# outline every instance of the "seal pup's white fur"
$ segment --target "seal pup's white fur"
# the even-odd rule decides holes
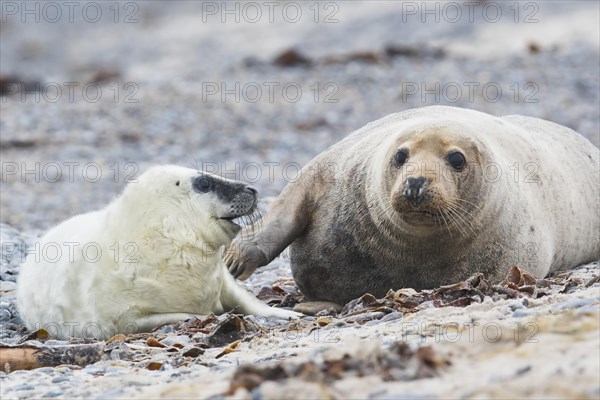
[[[18,307],[28,329],[44,328],[60,339],[71,336],[107,338],[117,333],[146,332],[157,326],[189,318],[191,314],[220,313],[235,309],[241,313],[284,318],[299,316],[293,312],[268,306],[237,285],[220,260],[222,246],[229,244],[240,228],[230,219],[252,212],[256,204],[256,191],[240,182],[232,181],[178,166],[160,166],[152,168],[128,185],[120,197],[101,210],[75,216],[50,230],[22,265],[18,283]]]

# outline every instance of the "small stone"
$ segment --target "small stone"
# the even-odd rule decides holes
[[[51,381],[51,383],[59,383],[67,381],[69,381],[70,378],[65,376],[56,376],[58,377],[54,377]]]
[[[306,302],[300,303],[294,306],[293,311],[294,311],[308,315],[314,315],[323,310],[327,310],[332,308],[338,313],[342,310],[342,306],[336,303],[327,301],[315,301],[311,302]]]
[[[188,357],[197,357],[205,352],[204,351],[204,350],[200,348],[196,347],[187,347],[183,349],[182,348],[182,352],[183,356]]]
[[[10,281],[0,281],[0,292],[11,292],[15,290],[16,290],[16,282]]]
[[[185,335],[170,335],[172,336],[168,336],[160,342],[162,345],[167,346],[173,346],[177,344],[182,345],[185,347],[185,345],[191,345],[191,342],[189,337]]]
[[[63,392],[59,390],[51,390],[43,395],[43,397],[51,397],[49,398],[57,397],[63,395]]]
[[[107,366],[106,371],[107,374],[112,374],[119,375],[123,374],[127,372],[127,368],[123,366]]]
[[[21,384],[16,386],[15,386],[11,389],[14,391],[19,391],[34,390],[35,388],[33,385],[29,384]]]
[[[173,325],[166,325],[157,331],[155,332],[158,333],[169,333],[173,331],[174,329]]]
[[[16,275],[9,273],[1,273],[0,276],[0,280],[5,281],[9,281],[16,282],[17,275]]]
[[[70,342],[66,340],[62,340],[50,339],[48,340],[47,340],[43,343],[47,346],[65,346],[70,344]]]
[[[83,370],[85,372],[89,374],[95,375],[104,374],[106,371],[106,367],[104,366],[87,365]]]
[[[403,318],[404,314],[402,312],[396,311],[394,312],[392,312],[384,316],[380,321],[382,322],[386,322],[396,320]]]
[[[524,309],[519,309],[515,311],[514,311],[512,315],[512,317],[516,318],[520,318],[527,317],[533,315],[534,315],[534,313],[528,310]]]
[[[39,373],[47,374],[55,372],[53,367],[43,367],[41,368],[36,369],[36,372]]]
[[[566,301],[558,304],[557,306],[558,308],[563,310],[568,309],[573,309],[583,307],[590,304],[597,302],[597,298],[586,298],[584,299],[575,299]]]
[[[11,313],[6,309],[0,309],[0,322],[5,322],[9,321],[12,317]]]

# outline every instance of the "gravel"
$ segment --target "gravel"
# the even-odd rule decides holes
[[[488,39],[486,32],[501,25],[484,22],[479,15],[472,24],[466,18],[454,24],[423,24],[415,17],[403,22],[400,10],[390,2],[381,2],[378,10],[363,2],[340,3],[339,23],[326,25],[311,22],[269,25],[225,24],[212,20],[198,26],[190,22],[190,13],[201,12],[201,5],[186,1],[170,9],[154,2],[140,3],[139,24],[87,23],[63,24],[61,31],[55,24],[26,24],[26,30],[11,19],[3,30],[2,74],[45,83],[78,82],[83,86],[99,73],[116,75],[101,84],[104,95],[95,103],[79,95],[70,100],[67,92],[56,103],[18,94],[2,97],[1,135],[3,167],[3,192],[11,194],[0,199],[2,221],[25,231],[44,230],[70,216],[103,206],[122,190],[126,182],[154,163],[171,163],[201,167],[254,183],[265,196],[276,195],[308,160],[362,125],[393,112],[437,103],[476,109],[498,115],[517,113],[549,119],[579,131],[596,145],[600,142],[598,51],[593,32],[573,38],[573,31],[558,25],[551,29],[565,33],[551,43],[545,43],[547,26],[540,24],[500,24],[517,30],[513,38],[521,47],[507,46],[497,34]],[[294,46],[313,62],[310,66],[282,67],[270,63],[277,54]],[[559,2],[545,2],[539,11],[548,21],[569,10]],[[419,55],[387,57],[386,46],[402,45]],[[281,91],[285,85],[299,86],[302,91],[297,102]],[[596,12],[598,5],[579,3],[570,10],[575,13]],[[135,103],[125,102],[127,82],[136,85]],[[239,82],[238,100],[233,93],[222,98],[221,84],[233,91]],[[373,52],[375,59],[361,62],[359,53]],[[119,101],[114,101],[114,82],[122,86]],[[260,87],[263,95],[255,103],[252,88]],[[216,84],[220,92],[210,96],[206,85]],[[427,48],[443,50],[443,56],[432,55]],[[527,50],[530,43],[536,43],[540,52]],[[269,97],[269,81],[278,89]],[[23,57],[26,48],[35,63]],[[466,43],[473,43],[467,51],[462,49]],[[262,38],[253,44],[252,36]],[[503,91],[496,97],[496,87]],[[502,5],[507,16],[510,10]]]
[[[23,81],[25,86],[59,85],[64,93],[57,101],[49,101],[50,91],[19,93],[0,96],[0,155],[2,162],[0,216],[0,343],[14,344],[25,335],[15,302],[14,291],[20,265],[40,234],[69,216],[103,207],[130,181],[152,164],[171,163],[200,168],[252,183],[265,196],[276,196],[301,167],[314,156],[370,121],[409,108],[440,104],[471,108],[497,115],[520,114],[548,119],[579,131],[597,147],[600,142],[599,4],[592,2],[537,2],[536,23],[523,23],[530,10],[523,4],[515,24],[510,3],[481,2],[471,22],[465,8],[459,22],[421,23],[421,14],[412,15],[396,2],[330,2],[332,9],[323,8],[317,24],[308,3],[302,3],[305,18],[294,25],[277,16],[274,23],[221,23],[219,18],[203,13],[203,2],[122,2],[117,24],[108,3],[102,3],[104,17],[97,23],[88,23],[76,12],[75,22],[37,23],[10,16],[1,26],[0,80]],[[599,315],[600,283],[565,294],[554,293],[544,301],[508,300],[498,305],[491,300],[465,309],[424,310],[409,317],[398,311],[360,325],[335,318],[329,327],[341,341],[341,345],[316,340],[312,329],[294,342],[279,334],[284,325],[280,320],[255,317],[247,318],[273,333],[268,339],[242,343],[243,351],[215,359],[222,348],[209,349],[188,365],[180,365],[158,353],[151,359],[164,363],[159,371],[148,371],[134,350],[121,346],[112,350],[110,360],[80,368],[66,366],[0,374],[1,398],[51,398],[196,397],[225,396],[232,373],[239,363],[314,360],[341,346],[356,357],[364,346],[396,343],[407,322],[434,324],[448,318],[470,322],[472,318],[508,324],[539,319],[541,327],[569,324],[574,326],[572,337],[561,331],[559,342],[550,328],[536,357],[525,358],[535,366],[519,374],[523,356],[498,360],[494,354],[483,357],[474,351],[490,351],[491,347],[450,348],[457,356],[456,365],[447,376],[413,384],[345,378],[328,386],[339,397],[362,394],[374,398],[491,397],[555,397],[556,393],[573,397],[598,397],[600,388],[583,373],[573,376],[550,368],[566,361],[598,378],[598,358],[582,347],[597,346],[597,339],[578,328],[579,321]],[[279,280],[292,279],[288,261],[284,256],[256,272],[244,285],[255,293]],[[323,394],[316,382],[296,382],[291,379],[282,386],[263,384],[258,391],[237,393],[238,398],[274,398],[299,388]],[[282,66],[271,62],[280,54],[293,49],[308,61],[303,65]],[[498,5],[506,17],[492,24],[478,11],[487,3]],[[196,338],[179,338],[171,324],[158,331],[168,341],[189,347]],[[573,275],[585,280],[600,274],[597,262],[577,269]],[[79,89],[97,81],[103,96],[95,103]],[[285,85],[302,88],[297,102],[281,91]],[[577,393],[558,386],[565,380],[564,374],[583,389]],[[337,23],[324,24],[322,18],[337,7]],[[221,99],[222,88],[233,89],[239,83],[239,102],[232,93]],[[80,84],[70,100],[65,81]],[[534,391],[530,382],[543,382],[549,392]],[[138,23],[122,23],[134,8]],[[268,86],[277,83],[273,99],[269,99]],[[422,343],[426,336],[413,335],[411,343]],[[263,91],[259,100],[252,101],[257,86]],[[560,360],[551,356],[564,344]],[[470,380],[478,375],[489,387]],[[61,345],[61,341],[48,341],[46,345]],[[507,392],[507,378],[515,392]],[[565,320],[548,322],[554,315]],[[220,91],[209,95],[209,87]]]

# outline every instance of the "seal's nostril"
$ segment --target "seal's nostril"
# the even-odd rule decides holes
[[[424,198],[424,188],[426,181],[425,177],[421,177],[415,178],[409,177],[406,181],[405,186],[406,184],[403,194],[409,202],[415,207],[421,204]]]
[[[250,193],[254,195],[257,195],[258,192],[257,191],[254,187],[250,186],[246,186],[245,189],[245,191]]]

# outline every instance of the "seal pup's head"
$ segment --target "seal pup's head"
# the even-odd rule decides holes
[[[208,173],[173,165],[164,165],[151,168],[134,181],[130,182],[117,202],[120,217],[126,219],[132,225],[140,225],[147,235],[152,231],[180,242],[197,242],[212,243],[215,247],[228,244],[241,228],[234,219],[252,214],[256,209],[258,198],[256,189],[244,183],[227,179]]]
[[[476,230],[476,212],[479,208],[484,184],[481,172],[484,156],[482,144],[477,142],[468,132],[468,128],[459,123],[442,121],[433,123],[420,124],[406,129],[394,138],[385,155],[387,179],[383,180],[388,183],[386,190],[389,195],[389,212],[397,223],[414,233],[430,234],[443,228],[451,234],[457,233],[464,236],[473,236]]]

